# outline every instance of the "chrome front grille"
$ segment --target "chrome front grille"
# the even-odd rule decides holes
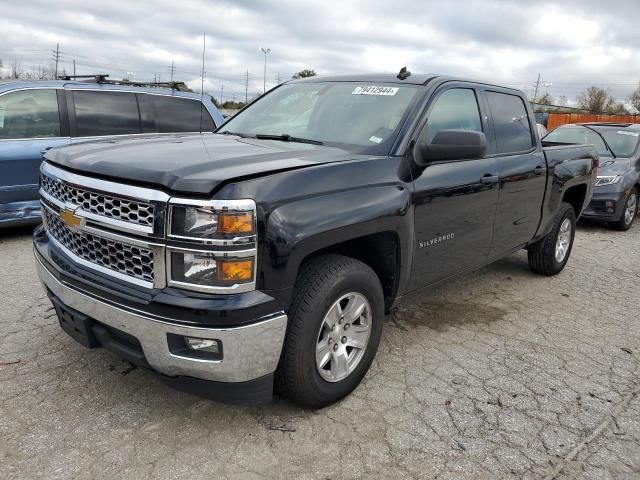
[[[54,179],[42,173],[40,180],[42,189],[53,198],[68,205],[72,205],[92,214],[142,226],[153,228],[154,222],[154,204],[141,202],[125,198],[120,198],[100,192],[93,192],[67,183],[59,179]]]
[[[123,275],[152,283],[154,282],[154,254],[152,250],[105,238],[82,231],[74,231],[67,227],[59,216],[44,207],[43,217],[48,233],[65,248],[78,257],[87,261]]]

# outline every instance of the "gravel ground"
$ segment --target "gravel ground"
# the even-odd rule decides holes
[[[640,223],[628,232],[613,232],[594,225],[580,226],[570,262],[563,273],[550,279],[529,273],[524,252],[445,284],[421,296],[417,303],[405,303],[387,319],[379,353],[363,384],[343,402],[319,411],[305,411],[280,398],[268,407],[230,407],[171,390],[147,372],[135,369],[103,350],[85,350],[62,332],[35,275],[29,235],[25,230],[0,233],[0,478],[238,478],[380,479],[425,478],[543,478],[640,479]]]

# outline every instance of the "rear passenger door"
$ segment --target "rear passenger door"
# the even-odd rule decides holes
[[[68,93],[68,105],[69,109],[71,134],[74,142],[85,141],[106,136],[136,134],[142,133],[141,121],[135,93],[127,92],[88,90],[73,90]]]
[[[540,222],[543,198],[545,193],[547,168],[543,152],[538,147],[534,131],[535,120],[529,117],[523,98],[509,90],[485,89],[484,96],[490,118],[491,131],[494,141],[494,150],[491,156],[495,159],[499,180],[498,198],[494,226],[494,232],[490,258],[498,257],[521,247],[533,238]]]
[[[70,140],[64,107],[64,96],[55,89],[29,88],[0,94],[0,220],[14,218],[24,214],[37,213],[38,185],[39,169],[43,154],[50,148],[68,144]],[[31,202],[36,206],[28,205],[23,202]],[[28,213],[25,208],[31,209]]]
[[[183,97],[151,94],[137,94],[141,114],[143,130],[144,133],[165,133],[188,132],[213,132],[216,127],[210,114],[199,99]]]

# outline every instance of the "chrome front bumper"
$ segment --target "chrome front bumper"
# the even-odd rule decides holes
[[[147,361],[158,373],[170,376],[184,376],[219,382],[243,382],[255,379],[274,372],[278,363],[286,330],[287,316],[282,312],[259,319],[250,325],[232,328],[206,328],[180,325],[166,322],[94,297],[62,283],[50,273],[36,253],[36,265],[38,276],[45,286],[65,305],[86,315],[99,322],[132,335],[140,342]],[[170,352],[167,340],[167,333],[209,339],[219,339],[223,346],[223,358],[219,360],[203,360],[174,355]]]

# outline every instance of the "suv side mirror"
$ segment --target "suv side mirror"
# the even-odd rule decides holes
[[[487,142],[484,133],[476,131],[450,129],[452,130],[442,130],[438,132],[430,143],[424,142],[420,139],[417,144],[415,150],[414,155],[416,162],[421,166],[426,166],[433,161],[450,160],[466,160],[482,158],[486,154]]]

